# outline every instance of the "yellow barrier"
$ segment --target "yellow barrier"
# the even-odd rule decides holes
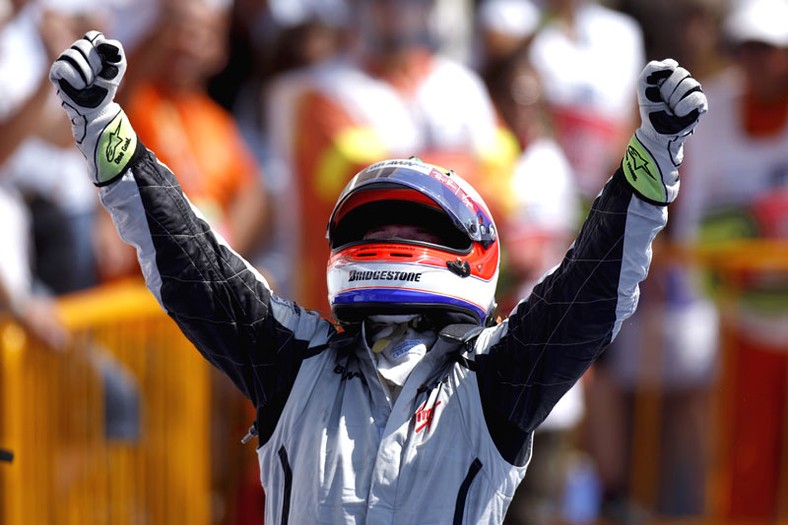
[[[72,524],[206,524],[211,522],[210,435],[210,368],[139,283],[113,286],[60,300],[60,312],[73,337],[66,352],[57,353],[41,346],[13,322],[0,322],[0,447],[14,451],[13,463],[0,463],[0,523],[5,525]],[[121,408],[121,432],[111,426],[105,415],[108,401]]]

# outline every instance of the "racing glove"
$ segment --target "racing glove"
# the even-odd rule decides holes
[[[104,186],[119,178],[135,150],[137,143],[137,138],[124,112],[113,99],[126,69],[126,58],[120,41],[106,39],[99,31],[90,31],[61,54],[52,65],[49,77],[56,89],[62,105],[71,120],[72,132],[77,145],[87,160],[89,173],[96,186]]]
[[[676,198],[679,188],[679,176],[678,169],[683,159],[683,145],[688,136],[692,134],[701,117],[708,109],[707,100],[699,82],[685,69],[679,66],[675,60],[667,59],[663,61],[650,61],[639,76],[637,91],[641,123],[628,144],[622,164],[624,175],[639,196],[645,200],[660,205],[667,205]]]

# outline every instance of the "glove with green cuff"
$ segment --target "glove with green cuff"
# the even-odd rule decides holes
[[[110,183],[121,174],[136,148],[137,138],[124,112],[113,100],[126,69],[126,57],[119,41],[106,39],[102,33],[91,30],[82,38],[76,41],[56,59],[51,68],[49,77],[56,89],[62,105],[71,120],[72,133],[79,149],[87,159],[89,172],[95,185],[102,186]]]
[[[683,159],[683,145],[687,137],[693,132],[701,117],[708,109],[707,100],[699,82],[685,69],[679,66],[675,60],[667,59],[663,61],[650,61],[639,76],[637,92],[641,118],[641,124],[629,142],[622,164],[624,175],[637,193],[644,199],[655,204],[664,205],[671,203],[677,196],[679,188],[679,176],[678,169]]]

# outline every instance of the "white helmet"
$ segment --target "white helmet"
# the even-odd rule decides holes
[[[495,307],[494,297],[499,271],[500,254],[497,230],[488,208],[477,192],[465,181],[452,171],[411,158],[388,160],[376,163],[359,172],[347,185],[340,196],[329,221],[327,236],[331,250],[327,272],[329,302],[336,318],[345,323],[357,322],[369,315],[381,314],[423,313],[483,324],[488,322]],[[397,238],[371,239],[365,237],[369,230],[388,225],[402,225],[419,227],[429,232],[434,241]]]

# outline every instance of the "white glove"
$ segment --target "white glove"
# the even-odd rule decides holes
[[[120,106],[114,102],[114,97],[126,69],[126,58],[120,41],[106,39],[99,31],[90,31],[61,54],[52,65],[49,77],[62,101],[61,105],[70,117],[74,139],[88,162],[88,167],[94,184],[100,187],[111,182],[121,174],[136,147],[137,138]]]
[[[708,110],[707,100],[699,82],[674,60],[667,59],[663,61],[650,61],[640,74],[637,91],[642,125],[637,129],[629,143],[622,164],[624,174],[637,193],[646,200],[661,205],[669,204],[676,198],[679,188],[679,176],[678,169],[683,159],[683,143],[694,130],[702,114]]]

